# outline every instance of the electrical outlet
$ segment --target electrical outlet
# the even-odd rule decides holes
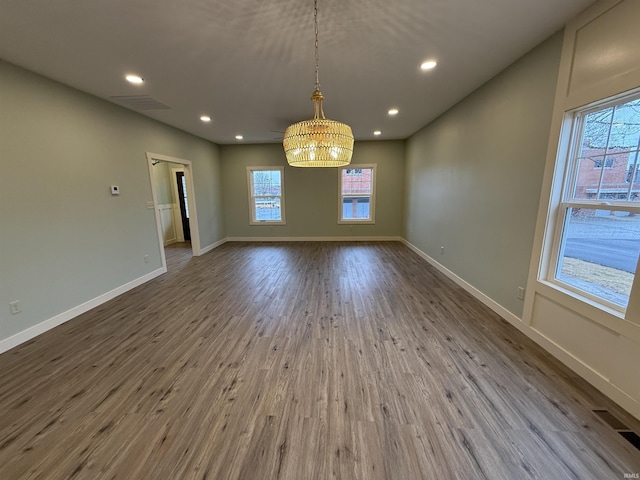
[[[518,287],[518,291],[517,298],[521,300],[524,300],[525,296],[525,288],[523,287]]]
[[[20,301],[19,300],[15,300],[17,301],[10,302],[10,309],[12,314],[14,315],[20,313],[21,313]]]
[[[144,255],[144,263],[149,263],[149,257],[148,255]]]

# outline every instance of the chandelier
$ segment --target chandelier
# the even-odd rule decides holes
[[[291,125],[284,131],[283,144],[288,164],[297,167],[340,167],[350,164],[353,150],[354,139],[351,128],[347,125],[334,120],[326,119],[322,107],[323,96],[320,90],[319,77],[319,71],[317,5],[317,0],[314,0],[315,52],[315,87],[311,97],[314,104],[314,115],[313,119],[302,121]]]

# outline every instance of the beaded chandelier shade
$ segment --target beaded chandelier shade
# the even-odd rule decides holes
[[[291,125],[284,131],[283,145],[289,165],[297,167],[340,167],[350,164],[353,150],[354,139],[351,128],[347,125],[334,120],[326,119],[322,107],[323,96],[320,90],[318,70],[318,35],[317,12],[317,0],[314,0],[315,49],[316,65],[316,77],[315,88],[311,98],[314,104],[314,115],[313,119],[302,121]]]

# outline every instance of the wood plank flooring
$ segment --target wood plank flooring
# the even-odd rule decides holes
[[[640,453],[591,412],[594,407],[605,407],[630,424],[634,422],[624,412],[400,243],[309,243],[263,244],[228,243],[203,256],[193,258],[185,246],[166,249],[170,272],[0,356],[0,479],[244,479],[358,479],[365,480],[456,479],[623,479],[625,474],[640,473]]]

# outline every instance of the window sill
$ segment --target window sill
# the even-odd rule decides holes
[[[365,224],[375,224],[375,220],[353,220],[349,219],[351,220],[338,220],[338,224],[346,225]]]

